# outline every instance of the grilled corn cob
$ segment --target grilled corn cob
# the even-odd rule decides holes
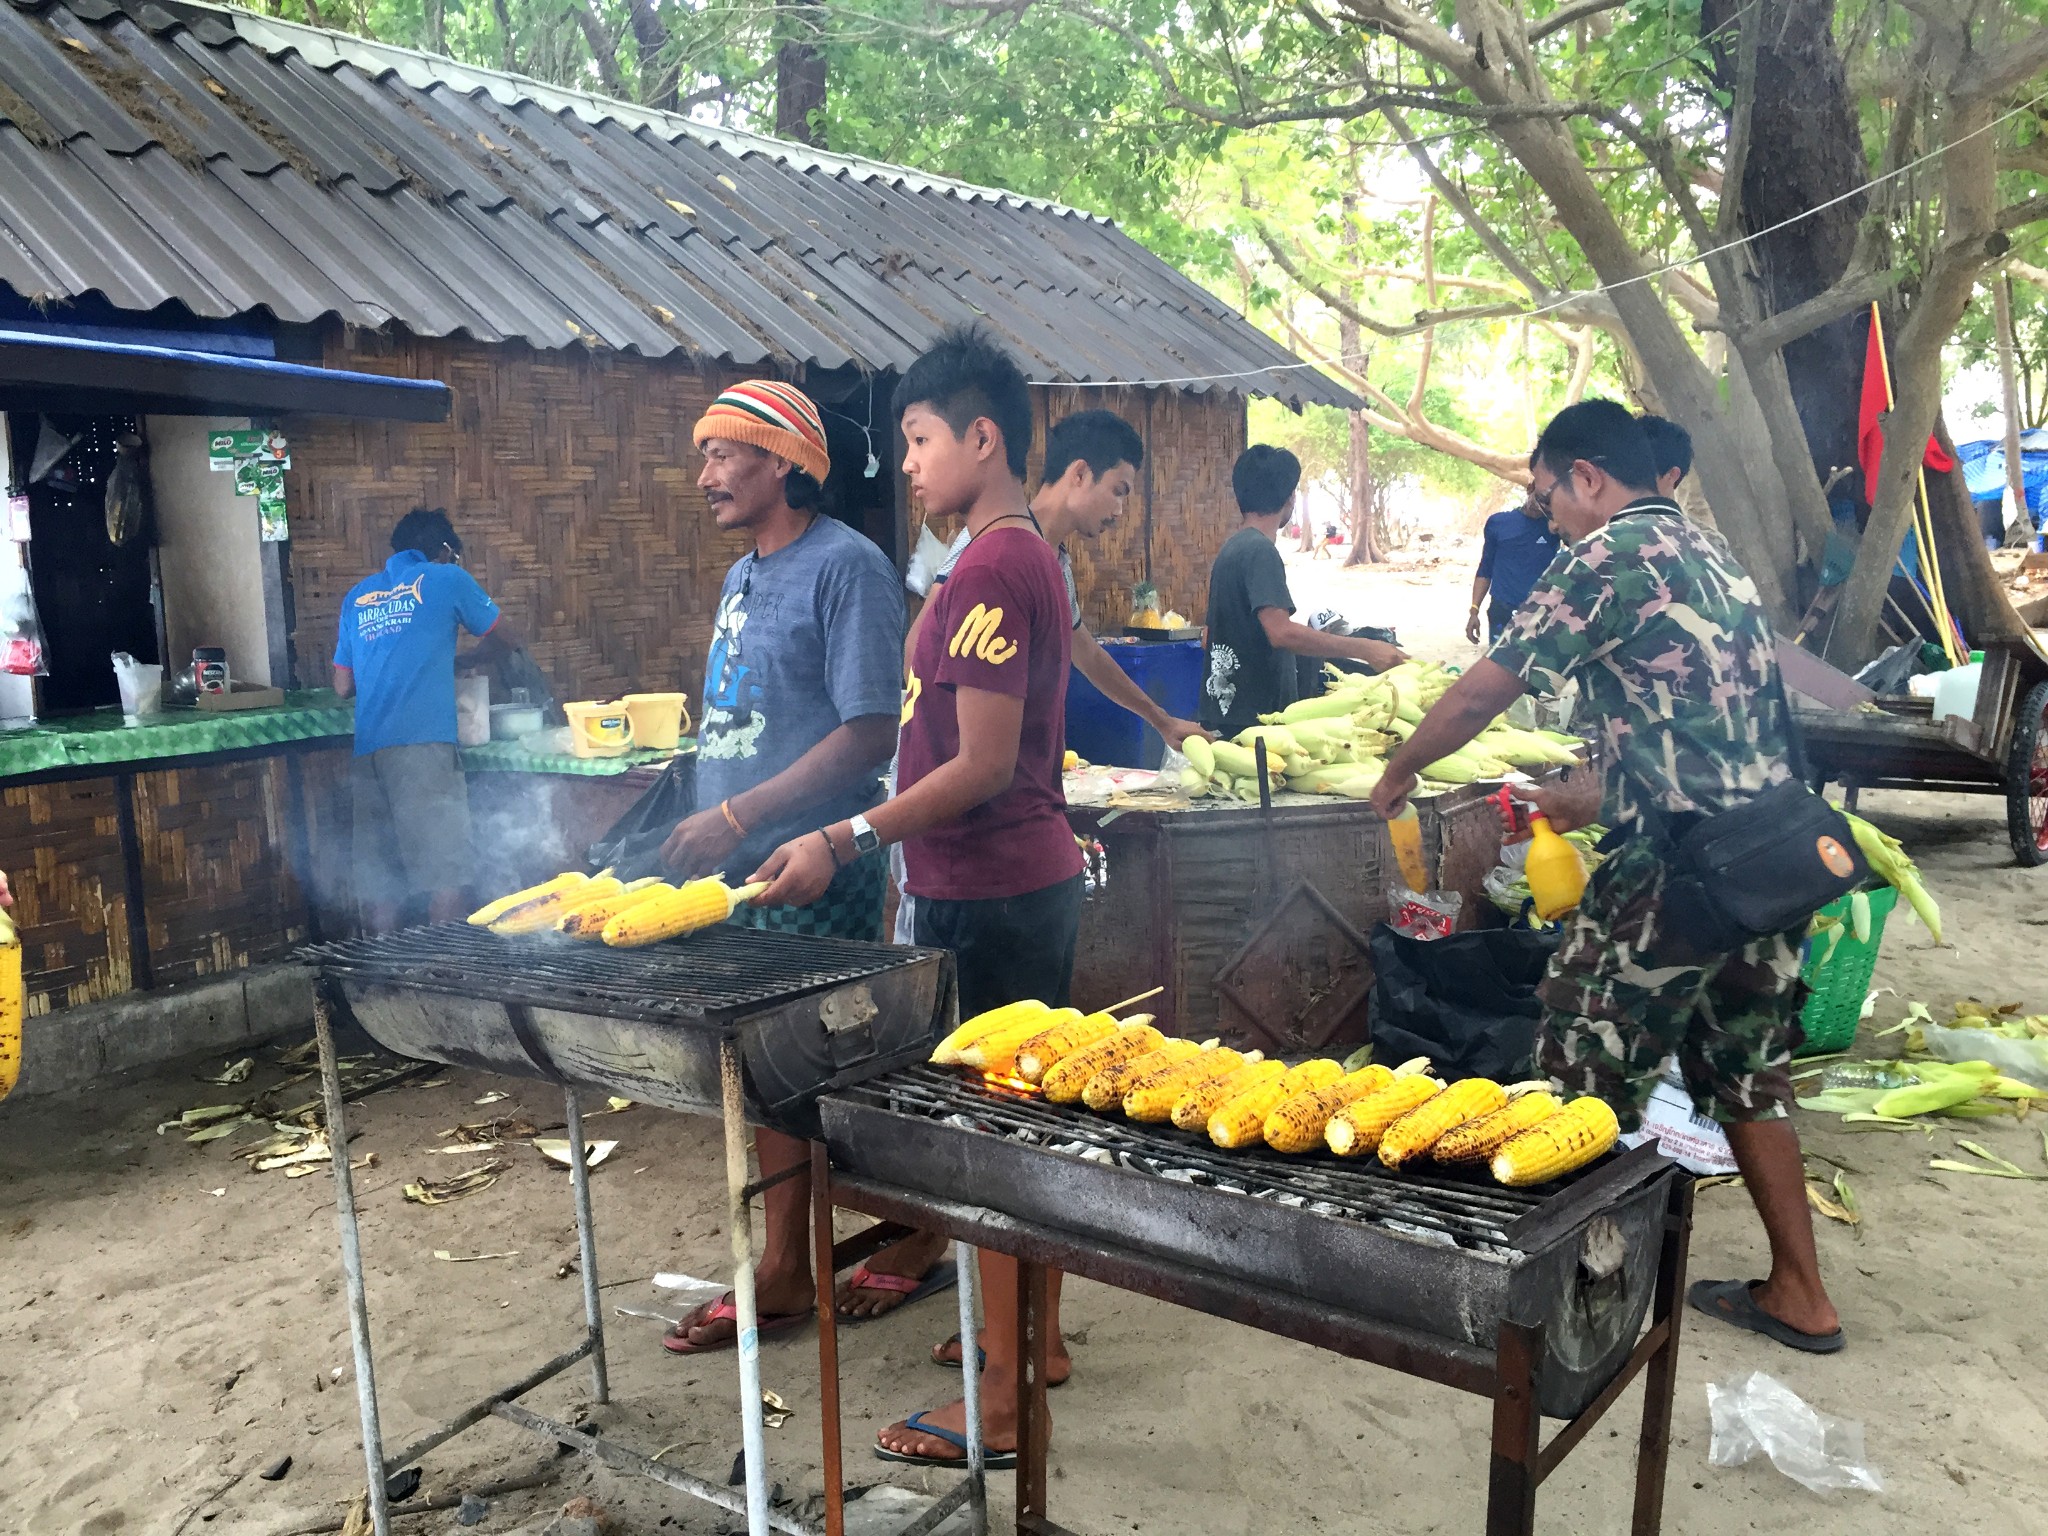
[[[1127,1118],[1143,1122],[1163,1122],[1170,1118],[1173,1108],[1185,1092],[1204,1083],[1229,1077],[1248,1059],[1234,1050],[1224,1048],[1206,1052],[1137,1080],[1127,1089],[1121,1103]]]
[[[1154,1050],[1118,1062],[1101,1069],[1089,1081],[1082,1093],[1082,1100],[1088,1108],[1105,1111],[1120,1105],[1123,1096],[1132,1084],[1150,1073],[1200,1053],[1205,1046],[1189,1040],[1169,1038]]]
[[[1219,1147],[1234,1150],[1262,1143],[1267,1119],[1283,1101],[1330,1085],[1344,1076],[1340,1064],[1330,1060],[1313,1060],[1290,1069],[1279,1078],[1267,1080],[1217,1106],[1206,1125],[1211,1141]]]
[[[1212,1114],[1228,1100],[1262,1083],[1283,1077],[1288,1069],[1283,1063],[1266,1059],[1248,1060],[1224,1078],[1207,1080],[1185,1090],[1172,1109],[1170,1117],[1174,1126],[1187,1131],[1204,1131]]]
[[[1547,1182],[1594,1160],[1613,1146],[1618,1137],[1618,1123],[1612,1109],[1601,1099],[1585,1096],[1575,1099],[1534,1128],[1512,1138],[1493,1154],[1490,1166],[1494,1178],[1503,1185],[1520,1186]]]
[[[1038,1018],[1052,1012],[1045,1003],[1034,1000],[1027,1000],[1006,1005],[977,1015],[962,1023],[940,1042],[929,1059],[932,1064],[956,1064],[964,1048],[984,1035],[1029,1018]]]
[[[1024,1042],[1017,1050],[1014,1074],[1030,1083],[1039,1083],[1050,1068],[1073,1053],[1113,1037],[1118,1032],[1118,1022],[1110,1013],[1096,1013],[1044,1029]]]
[[[676,889],[654,876],[628,883],[617,890],[591,895],[586,899],[581,892],[572,894],[566,908],[560,911],[553,924],[556,931],[580,939],[601,939],[604,927],[611,918],[643,901],[653,899]]]
[[[504,917],[523,904],[545,898],[563,890],[568,890],[586,884],[590,877],[579,871],[563,873],[549,881],[503,896],[472,913],[467,920],[470,925],[487,927]]]
[[[1398,1169],[1424,1156],[1445,1134],[1469,1121],[1505,1106],[1508,1097],[1502,1085],[1486,1078],[1468,1078],[1455,1083],[1394,1122],[1383,1134],[1377,1152],[1384,1166]]]
[[[1397,1119],[1434,1097],[1441,1089],[1433,1079],[1420,1075],[1396,1077],[1394,1081],[1335,1111],[1325,1127],[1325,1144],[1339,1157],[1360,1156],[1376,1151],[1385,1132]]]
[[[609,919],[602,933],[604,943],[613,947],[638,947],[687,934],[727,921],[736,907],[766,890],[765,882],[731,889],[714,877],[687,883],[669,895],[637,905]]]
[[[1562,1107],[1562,1102],[1548,1091],[1535,1091],[1512,1099],[1503,1107],[1457,1127],[1442,1137],[1431,1149],[1432,1158],[1438,1163],[1455,1166],[1487,1163],[1506,1142],[1522,1132],[1536,1128]]]
[[[1333,1084],[1293,1096],[1272,1109],[1263,1128],[1264,1139],[1274,1150],[1286,1153],[1307,1152],[1323,1144],[1324,1131],[1331,1116],[1347,1104],[1394,1081],[1392,1069],[1374,1063],[1351,1073]]]
[[[1114,1064],[1154,1050],[1164,1042],[1164,1035],[1151,1025],[1149,1014],[1125,1020],[1118,1033],[1091,1046],[1071,1053],[1047,1070],[1039,1082],[1049,1103],[1071,1103],[1080,1101],[1088,1084],[1097,1073]]]
[[[599,875],[578,886],[562,888],[534,900],[520,904],[489,925],[491,932],[502,936],[514,936],[528,934],[552,927],[559,916],[586,898],[593,898],[622,891],[625,885],[610,875]]]
[[[0,911],[0,1099],[5,1099],[17,1083],[22,1061],[22,1030],[24,1011],[23,954],[16,925],[6,913]]]
[[[1053,1011],[1035,1018],[1029,1018],[980,1037],[962,1048],[958,1064],[996,1075],[1008,1075],[1013,1071],[1018,1050],[1024,1042],[1048,1028],[1079,1022],[1082,1017],[1078,1009],[1067,1008]]]

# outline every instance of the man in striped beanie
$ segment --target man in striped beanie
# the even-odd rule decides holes
[[[893,563],[872,540],[822,510],[830,460],[820,410],[804,392],[786,383],[755,379],[723,391],[695,426],[693,436],[705,459],[697,481],[718,528],[748,541],[722,586],[703,685],[694,813],[676,826],[662,853],[676,876],[690,878],[722,872],[737,884],[788,840],[873,809],[880,798],[879,777],[895,748],[901,692],[904,604]],[[798,1176],[766,1193],[766,1239],[756,1285],[762,1335],[801,1326],[812,1310],[807,1179]],[[733,919],[742,925],[877,941],[881,938],[884,866],[880,860],[854,858],[849,849],[822,899],[804,907],[740,907]],[[736,1323],[730,1296],[694,1309],[663,1340],[671,1351],[684,1354],[732,1346]],[[755,1142],[765,1176],[806,1162],[805,1143],[761,1129]]]

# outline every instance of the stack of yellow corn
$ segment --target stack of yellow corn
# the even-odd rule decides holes
[[[1325,1130],[1325,1144],[1339,1157],[1360,1156],[1376,1151],[1383,1136],[1395,1121],[1441,1092],[1438,1082],[1422,1074],[1396,1077],[1393,1081],[1337,1110],[1328,1120]]]
[[[520,907],[587,884],[591,878],[581,872],[568,872],[535,886],[523,889],[492,901],[469,916],[467,921],[471,926],[488,927],[511,914]]]
[[[1117,1018],[1106,1012],[1099,1012],[1040,1031],[1025,1042],[1016,1052],[1015,1074],[1028,1083],[1039,1083],[1050,1069],[1069,1056],[1114,1036],[1120,1028]],[[1139,1015],[1132,1022],[1149,1022],[1151,1015]]]
[[[1261,1058],[1248,1059],[1224,1078],[1205,1080],[1186,1090],[1173,1106],[1169,1119],[1178,1128],[1185,1131],[1205,1131],[1212,1114],[1225,1102],[1263,1083],[1283,1077],[1288,1070],[1284,1063]]]
[[[1105,1111],[1121,1104],[1124,1095],[1134,1083],[1151,1073],[1215,1047],[1218,1041],[1212,1040],[1202,1044],[1184,1039],[1168,1038],[1153,1050],[1115,1062],[1102,1068],[1086,1084],[1081,1095],[1082,1102],[1090,1109]]]
[[[654,900],[677,889],[656,878],[647,878],[618,886],[613,882],[605,882],[610,888],[600,891],[596,881],[570,895],[553,922],[554,929],[574,939],[600,940],[608,921],[644,901]]]
[[[984,1036],[1027,1020],[1042,1019],[1052,1011],[1045,1003],[1034,1000],[1024,1000],[984,1012],[965,1021],[938,1043],[929,1059],[932,1064],[944,1065],[957,1064],[964,1049]]]
[[[24,1008],[23,954],[16,925],[6,913],[0,911],[0,1099],[7,1097],[18,1080],[22,1059],[22,1032]]]
[[[1327,1087],[1341,1080],[1345,1074],[1339,1062],[1318,1058],[1296,1066],[1277,1079],[1269,1079],[1222,1103],[1212,1114],[1206,1126],[1211,1141],[1219,1147],[1232,1150],[1262,1144],[1268,1117],[1284,1102],[1299,1095]]]
[[[1396,1170],[1426,1155],[1445,1134],[1471,1120],[1501,1108],[1507,1103],[1507,1092],[1499,1083],[1483,1078],[1468,1078],[1452,1084],[1391,1124],[1382,1135],[1377,1151],[1383,1165]]]
[[[1347,1075],[1334,1084],[1294,1096],[1279,1104],[1269,1115],[1263,1128],[1264,1141],[1275,1150],[1286,1153],[1304,1153],[1322,1145],[1329,1117],[1353,1101],[1386,1086],[1394,1080],[1394,1070],[1373,1063]]]
[[[1014,1070],[1019,1049],[1027,1042],[1049,1031],[1078,1024],[1084,1018],[1078,1009],[1065,1008],[1027,1017],[975,1038],[959,1051],[957,1064],[998,1076],[1007,1076]]]
[[[1490,1166],[1494,1178],[1505,1186],[1535,1185],[1556,1178],[1598,1158],[1614,1145],[1620,1132],[1614,1111],[1601,1099],[1586,1096],[1575,1099],[1534,1127],[1511,1138],[1492,1155]]]
[[[1469,1121],[1445,1134],[1431,1149],[1431,1158],[1436,1162],[1450,1167],[1489,1163],[1494,1153],[1513,1137],[1538,1126],[1561,1108],[1561,1101],[1545,1090],[1537,1089],[1511,1098],[1504,1107]]]
[[[1149,1074],[1133,1083],[1125,1092],[1122,1105],[1127,1118],[1142,1122],[1166,1122],[1183,1096],[1207,1084],[1228,1078],[1249,1061],[1256,1063],[1258,1052],[1249,1058],[1228,1047],[1199,1053],[1194,1057]]]
[[[731,890],[715,877],[688,883],[653,900],[638,903],[609,918],[602,932],[603,943],[613,947],[639,947],[687,934],[727,921],[736,907],[760,894],[767,887],[762,882]]]
[[[1043,1074],[1040,1084],[1049,1103],[1081,1102],[1088,1086],[1099,1072],[1153,1051],[1165,1043],[1165,1037],[1145,1017],[1129,1021],[1115,1035],[1065,1056]]]

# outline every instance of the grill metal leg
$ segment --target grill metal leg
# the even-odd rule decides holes
[[[810,1144],[813,1227],[813,1261],[818,1338],[823,1474],[825,1502],[824,1522],[825,1536],[844,1536],[844,1484],[841,1389],[836,1324],[833,1211],[829,1154],[822,1140]]]
[[[1046,1384],[1051,1324],[1048,1270],[1044,1265],[1020,1260],[1018,1282],[1019,1306],[1019,1383],[1016,1497],[1016,1509],[1019,1532],[1031,1531],[1030,1521],[1045,1518],[1047,1501],[1047,1472],[1050,1430]]]
[[[720,1062],[728,1195],[728,1217],[734,1272],[736,1347],[739,1364],[748,1536],[770,1536],[763,1414],[759,1369],[759,1344],[752,1235],[747,1197],[749,1137],[745,1120],[741,1063],[737,1044],[729,1040],[720,1047]]]
[[[1692,1179],[1681,1176],[1673,1185],[1653,1302],[1651,1325],[1668,1324],[1669,1331],[1662,1346],[1649,1361],[1644,1374],[1644,1413],[1638,1448],[1632,1536],[1657,1536],[1661,1529],[1675,1387],[1694,1191]]]
[[[980,1370],[976,1363],[979,1332],[977,1314],[979,1275],[977,1251],[962,1240],[953,1244],[958,1284],[958,1306],[962,1359],[963,1402],[972,1536],[988,1536],[985,1452],[980,1402]]]
[[[601,1405],[609,1402],[608,1381],[596,1255],[596,1244],[589,1186],[589,1176],[581,1111],[573,1087],[565,1091],[567,1131],[570,1147],[572,1183],[577,1223],[588,1336],[590,1343],[594,1402]]]
[[[1497,1352],[1498,1381],[1494,1409],[1486,1536],[1534,1536],[1535,1500],[1539,1482],[1541,1417],[1536,1402],[1535,1370],[1543,1352],[1543,1329],[1504,1321],[1499,1329]]]
[[[314,1016],[332,1160],[341,1250],[367,1478],[368,1509],[374,1536],[390,1536],[390,1523],[365,1286],[344,1116],[342,1090],[332,1032],[329,992],[325,986],[316,989]]]

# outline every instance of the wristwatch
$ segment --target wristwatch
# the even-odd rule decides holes
[[[881,846],[881,838],[862,814],[854,814],[848,822],[856,855],[865,855],[874,851]]]

